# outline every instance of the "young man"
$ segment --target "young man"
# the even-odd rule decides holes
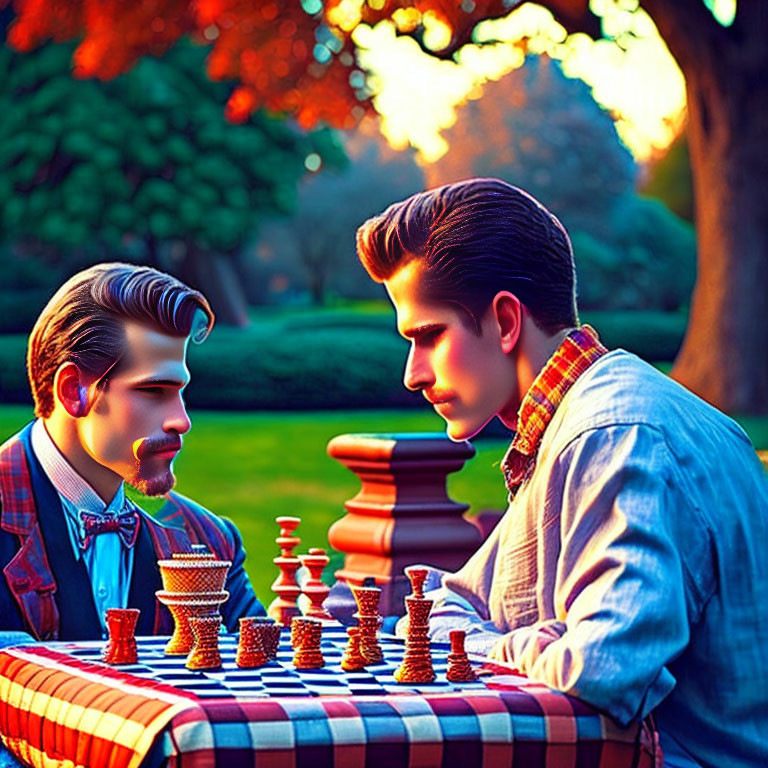
[[[737,424],[631,354],[606,350],[594,330],[577,322],[572,248],[561,223],[529,195],[501,181],[476,178],[413,196],[365,223],[358,232],[358,256],[373,279],[384,283],[395,307],[399,332],[411,342],[404,378],[407,388],[420,390],[446,422],[449,438],[470,439],[496,414],[515,434],[502,466],[510,496],[510,508],[486,542],[458,573],[444,575],[430,631],[441,640],[452,627],[468,629],[468,647],[511,663],[532,678],[587,701],[625,724],[654,711],[670,766],[755,766],[768,765],[768,479],[749,441]]]
[[[58,290],[41,314],[30,336],[27,365],[37,418],[0,448],[0,634],[23,630],[38,639],[97,639],[105,633],[104,611],[111,606],[141,608],[137,634],[167,634],[172,628],[170,616],[154,595],[162,587],[156,562],[198,543],[233,563],[225,586],[231,596],[221,609],[226,626],[234,631],[239,617],[263,613],[243,567],[245,554],[236,527],[171,490],[175,481],[171,465],[191,424],[182,397],[190,376],[185,362],[188,341],[202,342],[215,320],[206,299],[172,277],[150,268],[117,263],[96,265],[74,276]],[[124,481],[148,495],[167,495],[167,503],[154,519],[125,496]]]

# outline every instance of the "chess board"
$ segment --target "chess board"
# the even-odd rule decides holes
[[[340,665],[347,639],[346,630],[338,624],[324,627],[321,648],[325,661],[324,668],[312,670],[297,670],[292,663],[293,656],[288,629],[282,631],[277,659],[262,667],[251,669],[239,669],[235,663],[237,635],[220,636],[221,669],[206,671],[192,671],[185,667],[186,656],[166,656],[163,651],[168,639],[164,637],[138,637],[138,663],[114,667],[122,672],[162,682],[203,699],[216,698],[249,698],[342,695],[360,696],[411,693],[444,693],[487,689],[482,679],[468,683],[452,683],[446,680],[447,655],[450,649],[449,644],[432,644],[431,649],[436,678],[432,684],[399,684],[392,676],[404,657],[404,642],[392,636],[382,635],[380,641],[385,661],[354,672],[343,671]],[[83,661],[99,662],[105,643],[101,642],[49,643],[48,647],[71,655]]]

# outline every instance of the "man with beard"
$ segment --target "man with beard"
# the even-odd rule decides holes
[[[171,617],[154,597],[161,584],[156,561],[202,544],[219,558],[233,561],[225,587],[231,596],[221,609],[225,625],[232,632],[241,616],[263,614],[243,566],[245,555],[237,527],[171,490],[175,481],[171,465],[191,425],[182,396],[190,377],[185,358],[189,340],[199,344],[208,334],[215,318],[205,298],[176,279],[148,267],[114,263],[96,265],[74,276],[58,290],[41,314],[29,338],[27,367],[37,419],[0,447],[0,595],[0,634],[24,631],[39,639],[97,639],[105,634],[104,610],[111,607],[141,608],[137,634],[169,634]],[[167,496],[165,506],[153,518],[125,496],[125,481],[149,496]]]

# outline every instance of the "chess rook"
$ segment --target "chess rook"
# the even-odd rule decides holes
[[[293,533],[300,523],[300,518],[287,516],[276,517],[276,522],[280,527],[280,534],[275,540],[280,548],[280,555],[273,559],[273,563],[280,569],[280,574],[272,585],[272,590],[277,596],[270,605],[267,612],[269,616],[282,625],[289,626],[293,617],[302,615],[297,603],[301,590],[296,578],[296,572],[301,565],[301,560],[292,552],[302,540]]]
[[[258,617],[245,617],[239,619],[239,636],[235,662],[239,668],[253,668],[262,666],[267,663],[268,659],[265,647],[265,635],[263,628],[268,625],[263,624]]]
[[[358,620],[359,632],[359,646],[361,656],[370,664],[375,664],[383,661],[383,653],[378,640],[378,632],[383,620],[378,612],[381,590],[376,587],[366,587],[352,586],[351,588],[359,611],[353,615]]]
[[[295,652],[292,664],[298,669],[316,669],[324,666],[324,660],[321,649],[322,629],[322,622],[316,619],[301,617],[295,617],[292,621],[292,642]]]
[[[195,642],[186,662],[186,667],[193,670],[200,669],[213,669],[221,667],[222,663],[218,645],[221,622],[221,616],[217,614],[212,616],[198,616],[190,618],[190,625],[194,636]]]
[[[139,609],[125,608],[111,608],[106,610],[105,617],[109,636],[103,652],[102,660],[109,664],[128,664],[137,662],[138,658],[135,636],[135,629],[140,613]]]
[[[452,682],[470,682],[476,680],[477,676],[472,668],[465,649],[465,630],[451,630],[449,634],[451,646],[451,651],[447,658],[448,664],[446,674],[446,678]]]

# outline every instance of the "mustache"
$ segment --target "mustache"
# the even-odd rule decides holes
[[[150,437],[143,440],[137,447],[135,453],[137,459],[141,460],[146,454],[150,453],[173,450],[179,451],[182,446],[182,440],[180,435],[170,435],[161,437]]]

